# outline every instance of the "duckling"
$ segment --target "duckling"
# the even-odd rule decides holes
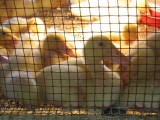
[[[97,21],[101,19],[98,17],[102,16],[106,16],[108,19],[108,15],[110,15],[109,12],[109,5],[110,7],[113,6],[111,7],[115,6],[114,7],[118,5],[117,1],[115,0],[111,2],[109,2],[105,0],[100,0],[102,1],[96,0],[94,2],[89,0],[81,0],[83,1],[79,0],[81,1],[70,0],[71,5],[71,9],[72,15],[76,16],[83,20],[92,21]]]
[[[31,73],[24,71],[14,71],[8,72],[8,74],[4,70],[4,74],[6,74],[8,75],[2,75],[2,72],[1,75],[1,84],[0,84],[3,91],[3,93],[5,96],[14,100],[18,100],[22,102],[27,108],[32,109],[33,106],[37,106],[39,101],[38,100],[38,90],[36,82],[34,78]],[[6,78],[3,78],[4,77]]]
[[[16,49],[17,49],[19,50],[15,50],[13,54],[16,55],[20,55],[24,56],[25,54],[25,56],[32,55],[32,52],[37,49],[39,49],[40,45],[40,44],[44,39],[46,35],[45,26],[43,21],[39,18],[31,18],[27,20],[27,26],[25,27],[23,27],[21,34],[20,32],[20,37],[21,41],[17,44]]]
[[[156,71],[152,77],[153,78],[147,79],[140,79],[130,80],[129,84],[126,86],[124,88],[120,96],[119,102],[116,103],[114,107],[117,107],[123,109],[129,108],[130,109],[135,109],[142,110],[144,111],[148,109],[148,110],[153,112],[157,112],[159,111],[160,91],[160,76],[159,71]]]
[[[5,27],[0,27],[0,46],[7,50],[7,55],[11,55],[13,52],[16,46],[20,40],[18,37],[13,34],[12,33],[12,32],[9,28]]]
[[[4,30],[0,29],[1,31],[5,31],[8,32],[18,39],[18,38],[22,40],[31,41],[29,40],[35,41],[30,43],[35,43],[39,44],[40,40],[43,40],[45,38],[46,30],[44,23],[40,18],[31,18],[27,20],[27,19],[19,17],[14,17],[14,18],[7,20],[4,22],[3,22],[2,26]],[[29,45],[33,47],[33,45],[31,44]],[[11,39],[12,41],[10,42],[13,42],[13,40]]]
[[[5,13],[7,12],[8,13],[4,16],[16,17],[17,16],[22,17],[33,16],[31,15],[35,16],[36,12],[38,11],[40,6],[39,4],[39,0],[9,0],[5,1],[5,6],[6,10],[5,8]],[[1,11],[4,12],[4,10],[1,9],[0,12],[1,14]]]
[[[138,36],[138,28],[137,24],[121,24],[113,23],[115,24],[110,23],[112,24],[106,23],[94,22],[92,23],[85,28],[83,29],[84,33],[84,37],[87,38],[89,35],[94,34],[101,34],[106,36],[115,43],[121,47],[118,48],[123,48],[123,46],[128,46],[132,44],[136,39]]]
[[[41,52],[43,60],[43,63],[45,67],[53,64],[61,62],[66,60],[70,57],[76,57],[76,51],[74,49],[74,45],[69,42],[68,43],[64,35],[65,34],[59,33],[51,33],[49,34],[48,34],[46,38],[44,40],[41,46],[42,46]]]
[[[41,40],[45,40],[44,39],[46,35],[46,27],[43,21],[41,21],[43,20],[37,17],[34,17],[27,20],[27,29],[26,32],[28,30],[29,34],[30,32],[31,39],[33,35],[33,40],[39,40],[37,41]]]
[[[131,48],[130,51],[129,55],[131,58],[131,63],[127,68],[126,72],[122,75],[122,80],[123,78],[126,83],[124,84],[129,84],[127,83],[133,80],[147,80],[152,78],[154,74],[155,70],[156,62],[154,50],[144,44],[137,44],[137,47],[135,48]]]
[[[86,108],[86,106],[91,109],[95,109],[99,108],[108,107],[113,104],[118,100],[120,91],[121,83],[120,76],[115,72],[113,72],[104,65],[102,61],[105,59],[110,60],[112,59],[113,61],[124,64],[130,62],[127,58],[119,52],[108,38],[103,36],[96,36],[89,38],[86,42],[84,46],[83,55],[84,58],[76,58],[68,59],[67,61],[46,67],[39,72],[36,77],[40,92],[41,98],[44,102],[48,104],[52,103],[56,106],[61,107],[72,109],[73,108]],[[77,60],[79,64],[83,63],[84,67],[77,66]],[[120,55],[122,57],[116,57]]]
[[[156,57],[158,57],[159,59],[160,55],[160,33],[152,33],[148,35],[147,38],[146,42],[147,46],[149,46],[154,49]]]
[[[42,65],[41,60],[40,51],[38,54],[37,49],[33,49],[32,51],[32,55],[26,54],[28,55],[23,55],[22,53],[24,52],[20,52],[18,51],[22,51],[23,48],[19,49],[18,48],[14,50],[18,50],[17,54],[10,55],[8,58],[8,63],[4,64],[4,63],[2,64],[1,69],[3,72],[0,73],[0,77],[1,81],[0,82],[0,86],[6,97],[12,99],[21,101],[27,108],[29,108],[33,106],[37,106],[39,101],[38,100],[38,88],[35,80],[35,76],[36,72],[42,69]]]
[[[6,27],[10,29],[12,32],[14,34],[18,37],[20,37],[20,33],[25,31],[23,29],[27,27],[27,19],[26,18],[18,17],[14,17],[12,18],[11,18],[7,20],[4,21],[1,25],[2,27]]]
[[[9,10],[7,9],[6,2],[5,0],[2,0],[0,1],[0,16],[1,18],[0,18],[0,23],[1,23],[9,18],[9,13],[11,13],[11,10]],[[7,12],[7,10],[9,11]],[[8,13],[8,12],[10,12]]]
[[[40,100],[37,100],[38,93],[37,92],[38,87],[36,82],[35,79],[36,74],[44,67],[42,63],[42,57],[40,51],[40,50],[36,45],[34,49],[33,48],[34,46],[29,45],[31,44],[30,41],[24,40],[23,42],[23,39],[20,43],[20,44],[17,45],[14,53],[8,57],[8,64],[3,64],[2,67],[3,72],[0,75],[0,77],[3,82],[0,84],[2,89],[5,93],[6,97],[13,99],[17,99],[22,101],[25,104],[23,105],[27,105],[31,104],[36,106]],[[55,52],[59,53],[63,52],[64,54],[68,54],[68,51],[66,49],[64,42],[63,41],[64,50],[60,49],[56,49],[57,51]],[[22,90],[26,91],[28,92],[24,93]],[[14,81],[13,79],[11,76],[11,75],[14,77]],[[30,94],[31,91],[31,95],[32,96],[28,97]],[[20,96],[24,94],[26,96],[22,97],[24,96]],[[24,89],[22,88],[20,88],[24,86],[25,86]],[[30,99],[34,99],[30,101],[29,102]],[[14,87],[16,87],[15,91],[14,88]],[[28,91],[29,89],[30,91],[29,93]],[[19,75],[23,74],[22,75],[22,76]]]
[[[116,0],[110,1],[103,0],[99,1],[100,0],[91,1],[85,0],[87,1],[72,2],[71,0],[71,9],[72,15],[76,16],[82,19],[83,20],[92,21],[101,21],[102,18],[105,19],[106,22],[111,23],[116,19],[117,23],[130,23],[134,22],[134,23],[139,20],[139,11],[137,11],[137,9],[132,7],[130,8],[125,7],[121,5],[119,1]]]

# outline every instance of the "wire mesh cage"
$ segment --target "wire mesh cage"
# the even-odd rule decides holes
[[[160,27],[159,23],[160,15],[160,4],[158,0],[92,0],[11,0],[0,0],[0,17],[1,21],[0,32],[0,70],[0,119],[74,119],[110,119],[114,120],[121,119],[141,119],[151,119],[149,120],[159,119],[160,87],[160,60],[159,56],[160,44]]]

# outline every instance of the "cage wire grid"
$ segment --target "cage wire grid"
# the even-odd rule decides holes
[[[31,0],[30,3],[24,3],[28,0],[8,0],[15,5],[7,4],[7,1],[2,0],[0,2],[0,12],[5,13],[5,9],[8,9],[7,16],[1,16],[0,37],[1,58],[0,89],[0,120],[11,119],[82,119],[114,119],[119,120],[123,119],[130,120],[145,119],[152,120],[159,119],[159,80],[158,76],[159,70],[159,59],[158,52],[159,48],[153,50],[148,46],[146,44],[146,37],[151,34],[157,34],[160,32],[160,28],[135,21],[133,23],[129,23],[130,18],[127,23],[124,22],[127,17],[136,17],[133,15],[121,15],[120,12],[121,8],[125,8],[129,14],[129,7],[134,7],[127,4],[132,1],[115,0],[120,7],[112,7],[114,8],[108,16],[100,15],[101,11],[92,12],[92,2],[86,0],[78,1],[86,4],[78,4],[78,10],[79,9],[84,7],[86,14],[89,9],[90,16],[85,15],[83,19],[81,19],[84,11],[80,11],[80,16],[74,16],[73,8],[77,8],[72,6],[72,2],[76,2],[76,0],[70,1],[70,3],[60,0],[50,0],[45,2],[38,0],[36,1],[42,4],[34,4],[35,1]],[[107,45],[102,43],[111,39],[114,44],[123,54],[131,59],[131,63],[127,63],[127,57],[118,56],[121,62],[125,59],[125,63],[121,63],[119,65],[109,61],[103,61],[105,58],[104,51],[112,49],[110,53],[114,52],[115,47],[105,48]],[[93,50],[87,57],[92,57],[95,59],[103,55],[101,59],[106,66],[101,71],[93,71],[99,69],[102,64],[102,61],[96,64],[92,61],[88,62],[82,60],[84,57],[83,53],[83,49],[87,49],[87,45],[88,41],[92,41],[91,46],[90,44],[88,50]],[[27,10],[25,16],[17,16],[19,11],[15,11],[19,4],[17,2],[21,3],[22,8],[23,7],[28,4],[35,7],[34,15],[27,15]],[[128,24],[137,26],[135,32],[127,26],[129,30],[127,31],[116,26],[119,26],[123,27]],[[106,67],[111,71],[107,71],[111,78],[106,80],[111,84],[106,84],[104,80],[106,72]],[[118,21],[111,21],[117,16],[111,14],[114,9],[118,9]],[[102,4],[102,6],[97,9],[93,3],[93,7],[97,10],[106,9]],[[158,41],[151,41],[153,46],[159,45]],[[112,78],[116,76],[119,86],[113,84],[116,80]],[[132,39],[132,35],[131,32],[137,34],[137,38]],[[108,23],[101,18],[107,19],[109,15],[111,18]],[[125,95],[127,100],[121,102],[121,97]],[[128,34],[128,38],[124,40],[123,35]],[[87,102],[93,102],[93,106],[89,106]],[[102,106],[99,107],[98,101],[102,102]],[[113,24],[113,30],[108,30],[107,26],[112,28]],[[120,21],[120,16],[125,18]],[[104,96],[110,96],[110,100]],[[28,10],[34,10],[34,8],[29,8]],[[98,49],[102,50],[97,54]],[[88,67],[92,68],[91,73]],[[4,9],[1,5],[6,5]],[[111,91],[106,91],[103,89],[108,89]],[[107,9],[112,8],[108,5]],[[111,54],[110,58],[115,56]],[[98,3],[99,7],[102,3]],[[139,7],[135,7],[137,11]],[[24,17],[18,19],[16,17]],[[114,37],[118,35],[118,39]],[[114,95],[117,97],[115,101]],[[89,8],[84,5],[89,5]],[[39,7],[37,12],[36,7]],[[126,63],[126,66],[121,65]],[[65,80],[66,76],[69,78]],[[106,100],[105,103],[101,101]]]

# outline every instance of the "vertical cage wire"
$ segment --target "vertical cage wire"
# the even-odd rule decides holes
[[[7,115],[21,114],[22,115],[30,114],[37,115],[82,115],[97,115],[101,119],[100,115],[116,115],[116,117],[123,115],[129,116],[132,115],[141,115],[141,117],[147,115],[158,115],[159,111],[160,94],[159,90],[160,86],[159,76],[160,66],[159,53],[160,45],[159,41],[160,37],[159,30],[159,3],[155,0],[129,0],[125,1],[121,0],[69,0],[48,0],[44,1],[40,0],[0,0],[0,17],[1,21],[0,32],[0,59],[1,63],[0,84],[0,114]],[[92,119],[92,117],[87,119]]]

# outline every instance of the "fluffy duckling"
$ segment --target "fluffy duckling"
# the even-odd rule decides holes
[[[6,97],[10,97],[9,98],[21,100],[25,105],[32,104],[32,105],[36,105],[38,104],[37,95],[38,95],[37,90],[37,85],[35,81],[35,78],[36,72],[40,72],[38,71],[43,68],[43,66],[40,52],[39,48],[36,48],[36,45],[34,49],[32,47],[30,41],[28,41],[24,40],[23,42],[22,40],[20,45],[16,47],[14,54],[8,57],[8,64],[3,64],[2,67],[3,72],[2,73],[0,77],[1,78],[3,82],[0,84],[2,88],[2,89],[5,93]],[[68,52],[71,54],[65,46],[64,49],[65,50],[60,49],[56,49],[57,51],[55,52],[59,53],[63,52],[64,54],[68,54]],[[63,47],[65,42],[64,41],[61,47]],[[24,86],[25,86],[23,90],[23,88],[20,88]],[[30,93],[32,95],[29,97]],[[14,87],[16,87],[15,91],[14,88]],[[22,91],[26,91],[26,93],[24,92]],[[22,76],[19,75],[23,74],[22,75]],[[30,90],[30,92],[27,91]],[[11,77],[13,76],[14,78]],[[22,95],[24,94],[25,96]]]
[[[11,18],[7,20],[4,21],[1,25],[2,27],[6,27],[10,29],[12,32],[14,34],[18,37],[20,37],[20,33],[25,31],[23,29],[27,27],[27,19],[26,18],[18,17],[14,17],[12,18]]]
[[[1,41],[0,45],[5,48],[11,48],[7,50],[10,52],[8,53],[9,55],[13,53],[14,49],[17,44],[22,44],[18,46],[20,46],[24,48],[37,48],[41,40],[43,40],[45,38],[46,30],[44,23],[40,18],[31,18],[27,20],[23,18],[19,17],[18,18],[14,17],[14,18],[8,20],[3,23],[1,28],[0,29],[1,32],[0,37]],[[19,42],[18,40],[22,40],[24,42]]]
[[[32,106],[36,106],[38,103],[38,90],[37,85],[35,80],[35,76],[36,72],[43,68],[42,63],[40,53],[38,49],[36,49],[30,50],[33,52],[29,52],[29,54],[24,55],[23,50],[23,48],[17,48],[15,54],[8,57],[8,63],[6,64],[2,64],[1,70],[4,72],[1,72],[0,77],[1,80],[0,85],[3,91],[5,96],[12,99],[22,101],[25,106],[26,104],[26,107]],[[27,53],[26,50],[25,52]]]
[[[0,46],[1,46],[5,49],[7,50],[7,55],[11,55],[13,52],[16,46],[20,40],[18,37],[11,33],[13,32],[8,28],[6,27],[0,27]]]
[[[9,17],[7,16],[13,17],[20,16],[18,17],[23,17],[28,16],[35,15],[38,10],[40,6],[39,5],[39,0],[9,0],[5,1],[5,2],[3,6],[5,6],[0,9],[1,17]]]
[[[119,52],[108,38],[103,36],[95,36],[88,39],[85,44],[83,54],[84,52],[84,58],[76,58],[57,64],[46,67],[40,71],[37,75],[37,81],[42,99],[42,100],[48,104],[51,103],[59,107],[70,108],[68,109],[83,107],[81,108],[86,108],[86,106],[91,109],[98,108],[108,107],[118,100],[120,91],[121,83],[120,77],[117,73],[112,71],[105,66],[102,61],[105,59],[115,61],[115,62],[124,64],[130,61]],[[77,62],[81,64],[82,62],[84,65],[84,67],[77,66]],[[120,60],[121,57],[121,62]]]
[[[84,38],[86,38],[91,35],[97,34],[101,34],[108,37],[111,40],[115,43],[117,43],[118,46],[119,44],[119,48],[122,48],[123,46],[127,46],[133,43],[136,39],[138,35],[138,28],[137,24],[118,24],[116,23],[112,24],[106,23],[94,22],[90,24],[90,25],[83,29],[84,33]]]
[[[131,48],[130,51],[129,55],[131,58],[131,63],[127,68],[126,72],[122,75],[122,79],[126,80],[124,81],[126,82],[123,83],[128,84],[129,81],[136,80],[144,80],[151,79],[153,77],[155,70],[156,62],[154,50],[144,44],[137,44],[137,47],[135,48]]]
[[[160,44],[159,40],[160,34],[158,33],[152,33],[147,36],[146,40],[140,41],[135,43],[134,47],[131,48],[129,54],[129,55],[131,58],[131,64],[127,69],[126,73],[122,75],[124,79],[135,80],[140,79],[144,80],[147,79],[151,79],[153,76],[155,71],[159,70],[160,68],[159,63],[160,65],[159,58],[159,52],[160,47],[159,46]]]
[[[149,79],[147,79],[131,80],[127,86],[125,87],[124,88],[121,95],[120,96],[119,102],[116,102],[118,103],[114,106],[123,109],[129,108],[133,109],[144,110],[142,111],[148,110],[153,112],[153,111],[157,112],[159,111],[160,99],[160,76],[159,72],[155,72],[153,77]]]
[[[3,76],[1,72],[1,87],[5,96],[12,99],[22,101],[23,104],[28,108],[35,106],[37,106],[39,101],[38,100],[38,90],[36,82],[34,78],[30,73],[23,71],[12,71],[8,73],[6,77],[6,75]],[[5,73],[7,71],[4,71],[4,75]],[[6,78],[3,78],[4,77]]]
[[[147,36],[146,45],[153,49],[155,53],[155,57],[156,61],[155,66],[156,64],[155,68],[156,66],[156,70],[154,71],[160,71],[160,54],[159,56],[160,52],[160,33],[152,33]]]
[[[39,49],[40,45],[40,42],[44,39],[46,35],[45,26],[43,22],[40,18],[31,18],[27,20],[27,27],[25,27],[23,28],[21,34],[20,32],[20,37],[21,41],[17,44],[16,49],[15,49],[13,54],[16,55],[20,55],[25,56],[32,55],[33,51],[37,49]]]
[[[33,40],[39,40],[37,41],[41,40],[45,40],[44,39],[46,36],[46,27],[43,21],[41,21],[43,20],[37,17],[34,17],[27,20],[27,28],[30,34],[31,38],[32,38],[33,35]]]
[[[95,0],[94,2],[89,0],[79,0],[81,1],[70,0],[71,5],[71,9],[72,15],[76,16],[83,20],[91,21],[95,21],[99,20],[99,16],[108,16],[109,14],[108,8],[111,3],[111,2],[109,2],[104,0],[98,1],[100,0]],[[114,6],[118,5],[117,2],[118,1],[113,0],[115,1],[112,1],[113,4],[111,5]]]
[[[158,57],[159,59],[160,55],[160,33],[152,33],[148,35],[147,38],[146,42],[147,46],[149,46],[154,49],[156,57]]]
[[[67,60],[70,57],[75,57],[77,56],[75,51],[74,49],[74,45],[67,41],[64,35],[65,34],[59,33],[51,33],[49,34],[48,34],[46,38],[44,40],[42,44],[41,54],[42,54],[43,61],[44,67],[54,64]]]
[[[139,13],[136,8],[127,8],[119,4],[120,2],[116,0],[110,1],[103,0],[99,1],[100,0],[95,0],[94,2],[89,0],[83,1],[75,2],[71,0],[71,9],[72,15],[79,17],[83,20],[94,21],[100,20],[100,22],[102,18],[106,20],[105,21],[109,23],[116,20],[114,19],[116,19],[117,23],[134,23],[139,20]]]

